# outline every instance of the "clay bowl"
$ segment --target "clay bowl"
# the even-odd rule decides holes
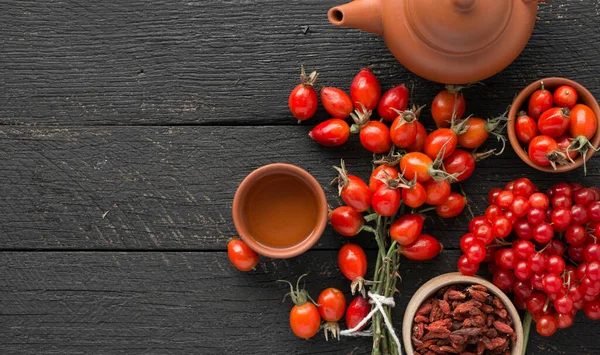
[[[478,284],[487,287],[490,293],[499,297],[506,307],[509,314],[513,320],[513,327],[517,335],[517,342],[511,347],[511,355],[521,355],[524,344],[524,338],[521,320],[517,311],[510,299],[499,289],[490,282],[482,278],[470,276],[465,276],[457,272],[440,275],[430,280],[420,287],[412,297],[406,308],[403,320],[403,341],[406,354],[414,354],[414,350],[411,339],[412,335],[413,322],[417,310],[422,303],[429,297],[441,288],[454,284],[464,284],[471,285]]]
[[[328,207],[326,197],[322,188],[316,179],[309,173],[305,170],[295,165],[280,163],[275,163],[260,167],[252,172],[242,181],[237,190],[234,197],[232,207],[232,215],[234,224],[237,231],[242,240],[252,249],[262,256],[273,258],[290,258],[301,254],[308,250],[318,241],[324,230],[328,220]],[[258,242],[249,231],[243,216],[243,211],[248,193],[253,186],[258,183],[260,179],[270,175],[278,175],[280,174],[291,175],[292,177],[301,181],[305,184],[314,195],[316,203],[317,217],[311,233],[305,239],[290,247],[282,248],[271,247]]]
[[[526,106],[529,98],[532,93],[540,88],[542,80],[546,89],[553,90],[562,85],[568,85],[574,87],[578,93],[579,97],[578,102],[589,106],[598,118],[600,118],[600,107],[592,94],[584,87],[580,84],[574,81],[565,78],[551,77],[536,81],[524,88],[517,96],[512,103],[508,116],[508,124],[507,128],[509,140],[514,150],[521,159],[530,166],[538,170],[551,173],[560,173],[570,171],[582,166],[584,162],[582,156],[577,157],[574,164],[560,165],[555,169],[551,166],[542,167],[534,163],[529,157],[526,151],[516,137],[515,126],[515,122],[519,111]],[[597,132],[590,142],[597,148],[600,144],[600,134]],[[595,151],[590,149],[587,154],[587,161],[591,158]],[[600,125],[598,127],[600,131]]]

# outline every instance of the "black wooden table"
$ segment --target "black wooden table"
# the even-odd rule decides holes
[[[348,290],[337,268],[336,252],[343,241],[328,228],[318,244],[303,256],[288,260],[262,260],[256,272],[243,274],[230,267],[225,251],[227,240],[236,234],[230,216],[231,200],[237,185],[249,171],[270,162],[286,162],[305,167],[326,187],[335,172],[330,168],[343,157],[352,171],[366,178],[370,155],[361,150],[356,139],[340,149],[324,149],[305,136],[313,124],[327,117],[322,110],[310,124],[297,125],[287,110],[287,94],[297,84],[300,64],[321,73],[320,83],[347,88],[358,68],[371,64],[385,89],[402,82],[414,86],[414,102],[428,104],[441,86],[413,76],[393,59],[378,37],[357,31],[335,28],[326,21],[326,11],[338,1],[221,0],[31,1],[0,1],[0,301],[0,354],[368,354],[369,339],[349,339],[326,343],[320,335],[309,341],[295,339],[288,327],[289,303],[280,303],[286,288],[274,280],[295,278],[308,271],[307,288],[315,296],[328,285]],[[520,57],[503,72],[465,92],[469,113],[487,117],[504,111],[518,90],[539,77],[562,76],[578,80],[600,98],[599,0],[571,1],[543,3],[532,39]],[[488,189],[524,175],[544,187],[563,179],[599,185],[600,157],[590,161],[587,178],[580,171],[559,176],[543,174],[528,168],[509,148],[504,155],[484,161],[464,186],[476,214],[482,211]],[[399,328],[403,307],[417,287],[433,276],[455,269],[459,237],[466,231],[467,215],[450,220],[430,219],[425,227],[447,247],[443,254],[431,262],[403,262],[401,291],[394,317]],[[546,340],[533,333],[529,354],[600,354],[599,325],[578,316],[575,325]],[[368,235],[356,239],[374,254]],[[333,187],[326,188],[331,205],[338,204]],[[422,120],[431,123],[428,112]]]

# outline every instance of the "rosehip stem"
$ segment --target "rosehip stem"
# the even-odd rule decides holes
[[[588,175],[587,174],[587,168],[586,163],[588,150],[591,149],[598,152],[598,148],[595,148],[588,139],[584,136],[578,136],[573,139],[572,143],[566,148],[566,153],[567,157],[570,151],[575,151],[579,152],[582,156],[583,160],[584,172],[584,176]]]
[[[386,239],[388,226],[391,222],[390,217],[383,217],[377,214],[370,214],[365,217],[376,221],[376,226],[363,226],[362,230],[369,232],[373,234],[378,246],[378,251],[373,280],[374,280],[370,285],[370,289],[372,293],[392,298],[396,290],[398,263],[397,242],[392,242],[386,250]],[[373,316],[372,321],[373,344],[372,351],[372,355],[389,354],[398,355],[399,353],[392,335],[382,324],[383,320],[383,316],[380,312],[376,312]],[[384,311],[386,316],[391,320],[391,307],[384,305]]]
[[[527,346],[531,328],[532,318],[530,311],[526,311],[525,314],[523,321],[523,332],[524,336],[523,345],[523,349],[521,355],[526,355]]]
[[[543,253],[550,245],[550,243],[549,243],[545,245],[538,253]]]
[[[455,132],[457,136],[463,134],[469,129],[468,120],[471,116],[470,116],[465,119],[460,121],[457,124],[457,121],[453,119],[450,129],[454,131]]]
[[[500,153],[496,153],[496,149],[489,149],[489,150],[482,152],[477,152],[473,151],[473,158],[474,156],[476,162],[478,162],[488,158],[489,157],[493,155],[499,155],[503,152],[501,151]]]
[[[495,243],[491,244],[486,246],[486,248],[492,248],[508,246],[512,245],[512,243],[496,240]]]
[[[548,311],[548,308],[550,304],[550,299],[551,298],[547,297],[543,308],[542,312],[545,313]]]
[[[432,207],[428,207],[417,211],[418,214],[425,214],[423,213],[428,212],[434,210],[435,210],[435,206],[430,206]]]
[[[343,158],[340,163],[340,167],[334,166],[332,167],[338,172],[339,176],[332,180],[331,184],[338,184],[338,194],[342,195],[341,194],[343,187],[348,184],[349,180],[347,175],[347,171],[345,168],[345,164]]]
[[[369,123],[372,112],[371,110],[367,110],[363,104],[359,102],[359,103],[362,108],[362,112],[358,109],[351,113],[350,114],[351,118],[353,119],[354,123],[351,127],[351,133],[359,133],[361,129]]]
[[[384,242],[381,236],[383,235],[379,231],[381,223],[381,218],[382,218],[379,214],[377,217],[377,229],[374,228],[370,226],[363,226],[361,229],[364,231],[370,232],[370,233],[374,234],[375,239],[377,243],[379,252],[378,253],[377,262],[378,262],[386,255]],[[378,268],[376,267],[374,280],[377,282],[378,281],[377,276]]]
[[[487,120],[485,124],[485,128],[487,132],[492,134],[497,133],[497,134],[502,132],[507,123],[508,118],[506,116],[507,112],[504,112],[504,113],[497,117],[492,118]]]
[[[306,86],[314,86],[316,82],[318,77],[318,73],[315,71],[311,72],[307,77],[305,70],[303,66],[301,66],[301,76],[300,74],[302,84]]]
[[[393,145],[389,152],[384,156],[383,156],[379,159],[374,159],[373,162],[374,165],[386,165],[391,166],[398,165],[402,157],[403,153],[407,153],[402,150],[398,152],[396,152],[396,147]]]
[[[366,222],[370,222],[375,221],[378,217],[379,215],[376,213],[371,213],[371,214],[364,216],[364,218]],[[362,229],[365,230],[364,225]],[[371,228],[370,226],[369,228]]]
[[[316,302],[313,300],[305,289],[300,289],[299,284],[300,286],[300,280],[309,274],[303,274],[297,279],[296,286],[295,290],[293,286],[289,281],[285,280],[275,280],[278,282],[287,283],[290,288],[290,292],[284,295],[283,302],[289,295],[295,305],[302,305],[306,303],[310,300],[314,304],[316,305]]]

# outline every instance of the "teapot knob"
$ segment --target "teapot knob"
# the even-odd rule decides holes
[[[476,0],[452,0],[453,3],[456,8],[460,11],[469,11],[475,4]]]

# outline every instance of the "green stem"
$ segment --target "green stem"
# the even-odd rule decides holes
[[[375,283],[371,288],[372,292],[388,297],[393,297],[397,278],[395,277],[398,266],[397,242],[393,241],[386,250],[386,244],[387,230],[390,219],[379,216],[376,220],[376,224],[375,228],[368,226],[362,228],[365,230],[373,233],[378,246],[378,251],[375,270],[373,279]],[[376,355],[387,354],[396,355],[400,352],[396,347],[391,333],[383,324],[383,314],[378,312],[374,314],[372,322],[373,336],[373,342],[372,355]],[[384,306],[386,316],[391,320],[391,307]]]
[[[381,251],[383,247],[379,232],[378,233],[381,216],[378,216],[377,221],[378,226],[375,229],[369,226],[363,226],[362,229],[373,234],[379,248],[376,263],[373,280],[376,283],[372,286],[373,292],[377,293],[379,289],[379,285],[378,281],[379,281],[382,258],[380,256]]]
[[[385,247],[385,241],[383,240],[383,236],[378,227],[378,231],[376,233],[376,239],[378,246],[378,254],[377,258],[382,260],[382,262],[386,254]],[[381,227],[381,218],[379,218],[377,222],[379,228],[380,225]]]
[[[526,355],[526,351],[529,337],[532,320],[531,312],[527,311],[526,310],[525,316],[523,322],[523,328],[524,338],[522,355]]]
[[[378,253],[376,262],[376,266],[374,278],[375,283],[374,287],[375,289],[374,293],[381,294],[382,283],[382,276],[385,272],[382,272],[383,267],[382,263],[385,262],[383,257],[385,254],[385,249],[381,231],[382,221],[382,217],[378,216],[376,220],[376,229],[370,228],[372,233],[373,233],[378,246]],[[377,311],[373,316],[372,322],[373,334],[373,342],[372,355],[380,355],[382,345],[381,314]]]
[[[390,273],[388,276],[388,280],[389,282],[386,287],[386,297],[394,297],[394,293],[396,288],[396,284],[397,280],[396,273],[398,269],[398,259],[399,255],[397,251],[396,244],[395,240],[390,247],[388,251],[388,255],[391,259],[391,268]],[[388,341],[392,346],[389,348],[392,349],[391,354],[396,355],[399,353],[399,349],[396,348],[392,334],[388,332]],[[389,319],[391,320],[391,307],[386,307],[386,312]]]
[[[430,206],[432,207],[428,207],[417,211],[417,213],[422,214],[430,211],[435,210],[436,207],[434,206]]]
[[[392,282],[393,258],[397,242],[395,240],[389,247],[384,259],[383,259],[385,264],[382,276],[380,277],[382,289],[378,292],[386,297],[393,295],[393,288],[389,288]],[[396,348],[391,333],[386,327],[383,327],[381,336],[384,354],[394,354]],[[384,306],[386,317],[391,320],[391,308],[388,306]]]
[[[390,246],[386,255],[386,274],[384,293],[385,296],[388,297],[393,293],[393,288],[391,291],[390,289],[390,285],[393,273],[392,274],[393,264],[393,260],[392,258],[396,248],[397,243],[395,240]]]
[[[379,355],[380,353],[380,349],[381,331],[380,327],[381,325],[380,314],[381,313],[377,312],[373,315],[372,323],[373,329],[373,342],[372,355]]]
[[[377,219],[379,215],[376,213],[372,213],[365,216],[364,217],[365,221],[367,222],[371,222]]]
[[[383,327],[382,332],[381,338],[382,340],[381,342],[383,350],[383,354],[390,354],[388,343],[388,340],[386,327]]]

